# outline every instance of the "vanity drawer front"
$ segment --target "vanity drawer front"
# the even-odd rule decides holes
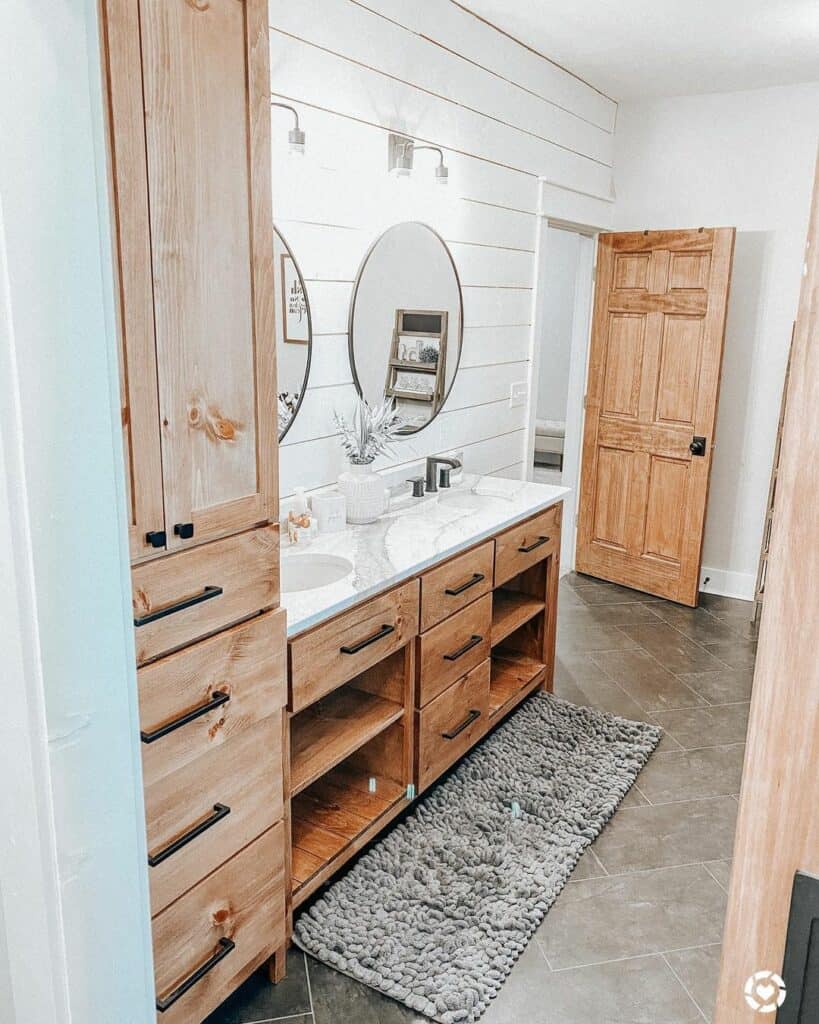
[[[254,530],[133,567],[132,572],[132,596],[137,662],[142,664],[251,616],[278,603],[279,585],[279,540],[278,525]]]
[[[429,703],[418,715],[418,788],[423,790],[470,748],[485,731],[489,720],[490,663],[487,659]]]
[[[143,778],[146,788],[225,743],[287,703],[285,610],[276,610],[259,616],[143,667],[137,673],[139,697]]]
[[[495,587],[500,585],[538,562],[551,555],[558,549],[562,504],[557,504],[534,517],[508,530],[496,538],[495,569]]]
[[[419,581],[412,580],[393,591],[369,600],[290,642],[291,709],[299,711],[403,646],[418,633]]]
[[[285,832],[283,823],[279,823],[156,917],[153,921],[155,984],[158,1001],[170,1002],[181,988],[198,974],[199,978],[156,1019],[164,1024],[188,1024],[202,1020],[285,941]]]
[[[487,594],[422,635],[419,641],[419,677],[418,700],[419,706],[424,706],[449,686],[454,681],[474,668],[489,656],[492,612],[492,594]]]
[[[423,632],[490,591],[493,582],[494,543],[491,540],[423,574],[421,578],[421,599],[420,628]]]
[[[280,710],[217,750],[213,750],[145,789],[145,801],[152,914],[156,914],[283,817],[282,742],[283,714]]]

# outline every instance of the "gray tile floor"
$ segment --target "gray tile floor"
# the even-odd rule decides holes
[[[571,574],[561,582],[555,693],[563,698],[629,717],[659,723],[666,732],[657,750],[608,826],[586,853],[481,1024],[587,1024],[601,1020],[645,1024],[699,1024],[710,1020],[714,1002],[756,644],[749,623],[751,604],[703,594],[700,608],[687,609],[617,586]],[[299,1024],[419,1024],[425,1019],[295,950],[290,953],[286,980],[272,987],[262,973],[252,977],[205,1024],[258,1024],[275,1020]]]

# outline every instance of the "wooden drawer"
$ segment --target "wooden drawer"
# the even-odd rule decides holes
[[[289,642],[292,711],[299,711],[400,648],[418,633],[419,581],[413,580],[386,594],[374,598]]]
[[[137,672],[142,743],[143,780],[146,788],[224,743],[286,704],[286,614],[283,609],[264,614],[143,667]]]
[[[489,716],[490,662],[485,660],[465,676],[453,684],[418,713],[418,731],[417,777],[419,791],[424,789],[471,747],[487,728]]]
[[[418,704],[423,707],[458,678],[471,670],[489,656],[492,613],[492,594],[487,594],[422,635],[419,640],[418,679]]]
[[[540,561],[554,553],[558,546],[562,505],[557,504],[534,517],[504,532],[496,538],[495,559],[495,586],[498,586]]]
[[[145,796],[152,914],[156,914],[283,817],[283,769],[282,762],[283,714],[281,710],[216,750],[211,751],[146,789]]]
[[[491,540],[423,574],[421,580],[420,628],[422,633],[491,590],[493,581],[494,543]]]
[[[262,528],[181,552],[165,558],[132,567],[132,594],[137,662],[141,664],[249,617],[278,603],[279,585],[279,540],[278,525]]]
[[[202,1020],[285,941],[284,825],[280,822],[153,920],[155,985],[158,1000],[168,1000],[198,972],[204,971],[217,957],[222,957],[162,1013],[156,1019],[164,1024],[191,1024]]]

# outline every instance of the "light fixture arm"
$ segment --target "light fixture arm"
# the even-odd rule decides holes
[[[419,145],[410,143],[412,144],[414,153],[423,150],[429,150],[438,153],[439,157],[439,167],[444,167],[445,165],[443,151],[438,147],[430,145]]]
[[[295,120],[295,124],[294,126],[296,131],[300,131],[299,116],[297,110],[293,107],[282,102],[276,101],[271,101],[271,107],[278,107],[290,111],[293,115]]]
[[[439,147],[431,145],[414,145],[413,152],[421,150],[430,150],[439,154],[439,163],[435,169],[435,178],[438,184],[446,185],[448,180],[448,166],[445,164],[443,151]]]

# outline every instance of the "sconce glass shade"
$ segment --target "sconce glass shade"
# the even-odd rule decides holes
[[[442,161],[435,169],[435,180],[437,184],[445,186],[448,184],[448,168]]]
[[[291,153],[298,154],[304,154],[305,150],[306,135],[304,131],[298,128],[294,128],[288,132],[289,149]]]

